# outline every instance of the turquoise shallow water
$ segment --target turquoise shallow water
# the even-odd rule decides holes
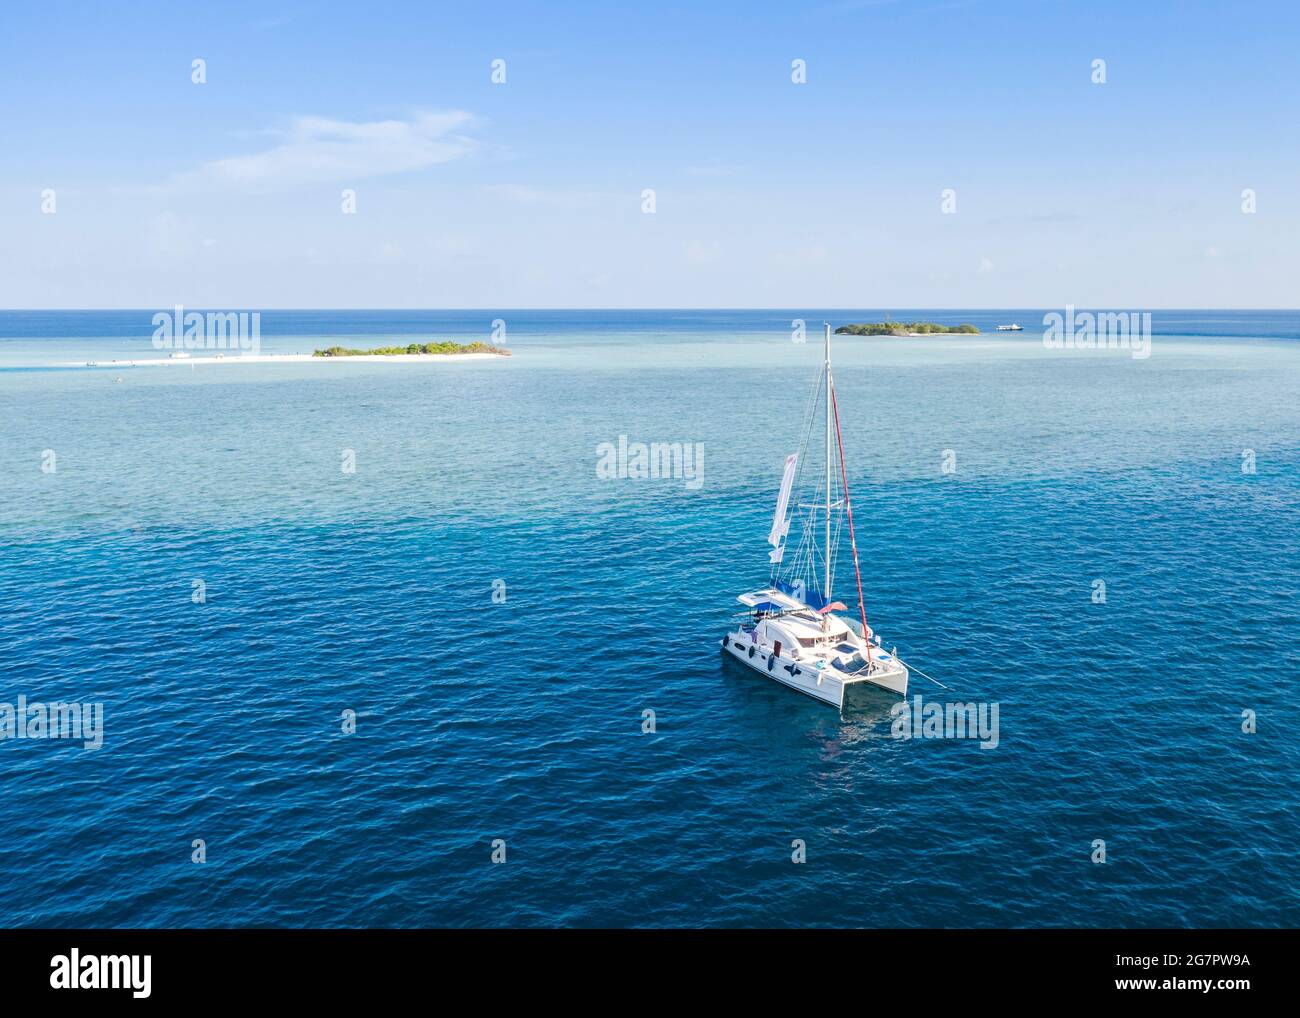
[[[766,538],[782,457],[793,449],[820,345],[790,342],[790,319],[875,320],[881,312],[800,312],[267,312],[262,348],[275,353],[406,336],[487,339],[492,318],[507,320],[511,360],[455,364],[285,364],[86,370],[34,369],[61,360],[151,356],[149,312],[0,313],[0,699],[103,701],[105,744],[96,752],[53,741],[0,741],[0,885],[9,925],[1295,925],[1300,919],[1295,685],[1300,668],[1300,312],[1156,312],[1152,357],[1044,350],[1040,311],[924,313],[939,321],[1022,322],[1026,335],[921,340],[837,339],[836,370],[869,614],[880,633],[953,693],[914,679],[914,694],[1000,703],[1000,742],[891,739],[888,697],[840,719],[836,712],[722,660],[717,648],[739,592],[766,579]],[[629,440],[704,443],[704,481],[597,479],[596,445]],[[492,839],[506,839],[508,863],[490,863]],[[342,710],[358,712],[356,735],[340,734]],[[207,841],[208,862],[190,863],[192,839]],[[791,840],[806,842],[807,863],[791,864]],[[1106,840],[1106,865],[1089,861],[1094,839]],[[656,711],[657,733],[641,734],[643,710]],[[205,581],[207,603],[191,603],[192,580]]]

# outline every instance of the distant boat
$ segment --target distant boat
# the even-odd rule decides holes
[[[787,511],[792,490],[797,486],[797,469],[813,433],[817,406],[813,403],[804,422],[804,450],[787,457],[771,531],[769,535],[771,572],[769,586],[740,595],[737,600],[748,608],[736,630],[722,637],[722,648],[729,656],[780,682],[843,710],[846,692],[854,685],[867,684],[906,696],[909,672],[896,656],[879,648],[880,641],[867,625],[830,358],[831,329],[825,325],[825,359],[817,387],[825,401],[825,485],[818,481],[812,502],[795,506],[807,510],[792,562],[782,565],[790,527]],[[848,608],[832,598],[831,585],[841,510],[846,516],[857,586],[860,622],[833,614]],[[832,469],[832,448],[838,448],[840,470],[836,476]],[[819,548],[818,523],[824,523],[824,543]]]
[[[187,352],[183,350],[179,350],[169,354],[169,358],[174,359],[185,359],[190,358],[191,355]]]
[[[997,325],[997,331],[1004,331],[1008,332],[1015,331],[1024,331],[1021,325],[1015,323],[1007,325]]]

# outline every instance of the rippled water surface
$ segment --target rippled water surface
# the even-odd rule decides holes
[[[1294,925],[1300,922],[1300,750],[1296,737],[1300,618],[1300,312],[1156,312],[1153,356],[1044,350],[1040,311],[923,313],[940,321],[1022,322],[1026,334],[916,340],[837,339],[836,373],[869,614],[886,641],[952,692],[914,676],[912,691],[929,699],[999,703],[1000,742],[892,739],[889,697],[873,697],[846,716],[722,659],[717,648],[742,590],[764,581],[772,502],[820,357],[818,322],[878,319],[881,312],[268,312],[264,351],[379,345],[395,336],[487,339],[493,318],[507,320],[510,360],[443,364],[282,364],[75,369],[47,365],[150,356],[150,312],[0,313],[0,700],[103,702],[103,748],[33,740],[0,741],[0,885],[6,925],[153,926],[673,925],[1050,926]],[[598,479],[596,445],[628,440],[704,443],[704,481]],[[809,343],[790,342],[794,317],[809,320]],[[507,842],[506,865],[489,860],[495,838]],[[342,711],[356,711],[356,734],[341,733]],[[207,863],[191,863],[193,840],[206,841]],[[807,863],[791,863],[793,840],[806,842]]]

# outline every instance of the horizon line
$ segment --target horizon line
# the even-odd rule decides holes
[[[304,312],[368,312],[395,311],[424,313],[471,312],[529,312],[544,311],[567,312],[656,312],[793,311],[801,308],[829,312],[867,311],[880,309],[885,305],[851,306],[789,305],[781,306],[519,306],[488,305],[451,307],[360,306],[356,307],[314,306],[263,306],[258,307],[244,306],[238,309],[243,311]],[[1067,305],[1085,309],[1117,306],[1088,303],[1066,305],[981,306],[946,307],[917,305],[894,305],[904,310],[941,312],[1054,310]],[[160,305],[129,307],[64,307],[0,308],[0,314],[17,313],[51,313],[156,312]],[[1125,307],[1125,309],[1153,312],[1166,311],[1209,312],[1226,311],[1300,312],[1300,307],[1218,306],[1155,306]],[[189,305],[181,301],[179,306],[188,306],[197,310],[230,311],[234,305]]]

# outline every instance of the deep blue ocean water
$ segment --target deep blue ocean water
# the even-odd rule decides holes
[[[768,530],[783,456],[792,450],[820,351],[818,323],[878,320],[884,312],[266,312],[263,351],[288,352],[402,336],[488,339],[493,318],[508,322],[509,361],[434,364],[280,364],[78,370],[41,364],[152,355],[150,312],[0,312],[0,700],[103,702],[103,748],[34,740],[0,742],[0,923],[19,926],[805,926],[1293,926],[1300,922],[1300,749],[1296,737],[1300,615],[1300,312],[1155,312],[1152,356],[1044,349],[1041,312],[892,312],[896,318],[1024,324],[1023,335],[900,340],[836,339],[836,374],[869,617],[886,641],[952,691],[913,676],[913,695],[1000,704],[1000,742],[892,739],[887,695],[841,718],[836,711],[722,660],[718,647],[741,592],[765,581]],[[704,481],[597,478],[596,446],[628,440],[704,443]],[[790,342],[794,317],[809,321],[808,343]],[[342,711],[357,712],[356,734],[341,734]],[[791,863],[792,840],[806,842],[807,863]],[[191,862],[193,839],[206,841],[207,863]],[[508,844],[504,866],[489,858],[496,838]],[[1243,734],[1242,711],[1255,711],[1259,730]],[[1106,841],[1107,863],[1091,862],[1094,840]]]

